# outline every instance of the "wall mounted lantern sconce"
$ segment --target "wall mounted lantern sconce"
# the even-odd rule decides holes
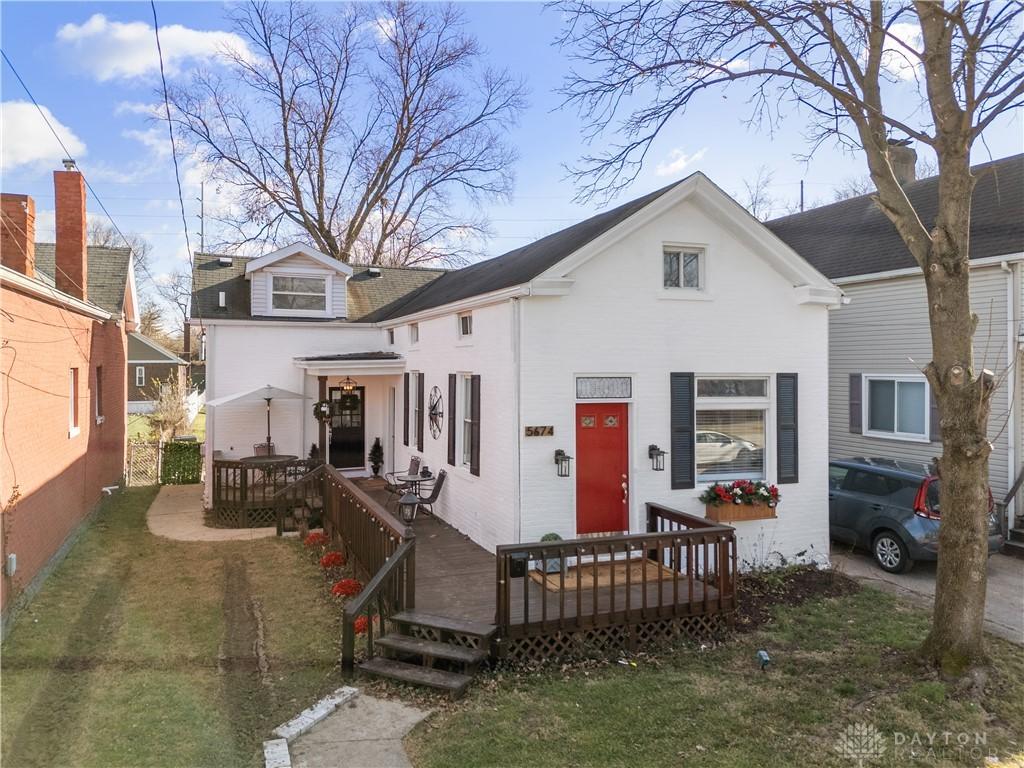
[[[554,454],[554,461],[557,466],[557,477],[570,477],[570,463],[573,457],[569,456],[563,449],[557,449]]]
[[[652,464],[652,469],[655,471],[664,471],[665,467],[665,459],[666,451],[662,450],[655,444],[651,444],[649,447],[648,454]]]

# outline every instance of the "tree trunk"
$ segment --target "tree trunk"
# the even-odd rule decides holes
[[[983,628],[987,570],[987,543],[989,504],[988,460],[992,447],[986,435],[994,380],[990,372],[974,370],[973,341],[978,318],[970,309],[968,236],[973,185],[966,158],[954,164],[963,168],[964,173],[950,173],[940,184],[940,207],[925,270],[934,360],[925,369],[941,414],[943,450],[939,465],[941,522],[933,626],[921,650],[929,662],[939,666],[946,675],[959,676],[984,657]]]

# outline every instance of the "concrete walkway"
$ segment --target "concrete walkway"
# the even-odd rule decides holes
[[[1024,560],[997,554],[989,558],[985,621],[988,632],[1024,646]],[[867,554],[834,551],[831,556],[836,568],[861,582],[907,598],[917,604],[930,607],[934,598],[936,564],[932,562],[918,562],[908,574],[891,574],[884,571]]]
[[[212,528],[203,524],[202,484],[162,486],[147,514],[147,522],[150,532],[158,536],[180,541],[229,541],[250,540],[275,536],[277,530],[273,527],[246,529]]]
[[[427,712],[395,700],[377,698],[361,694],[340,707],[311,729],[290,744],[291,768],[412,768],[404,749],[402,739],[417,724],[427,716]]]

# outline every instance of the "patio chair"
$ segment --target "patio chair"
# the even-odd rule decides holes
[[[390,503],[392,497],[405,492],[409,487],[408,483],[403,483],[397,480],[397,476],[404,473],[397,471],[384,474],[388,496],[388,503]],[[418,474],[421,462],[420,457],[411,457],[408,470],[403,474],[412,475]]]
[[[426,508],[429,514],[433,515],[433,506],[440,494],[444,484],[447,474],[445,470],[438,470],[437,477],[429,491],[429,495],[420,497],[418,508]]]

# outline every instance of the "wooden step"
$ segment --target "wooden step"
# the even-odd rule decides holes
[[[406,611],[390,616],[391,621],[404,625],[418,625],[443,631],[466,635],[488,640],[496,633],[497,629],[496,625],[438,616],[410,611]]]
[[[1014,527],[1009,529],[1008,534],[1008,540],[1018,542],[1024,542],[1024,528],[1018,527]]]
[[[360,664],[359,669],[366,673],[376,675],[411,684],[431,687],[447,691],[455,698],[461,695],[472,680],[471,676],[463,674],[430,668],[386,658],[381,656],[377,656]]]
[[[1007,540],[1003,544],[1001,550],[1002,554],[1022,559],[1024,559],[1024,542]]]
[[[374,643],[396,652],[406,654],[417,654],[421,656],[451,661],[467,665],[478,664],[488,657],[487,650],[470,648],[448,643],[440,642],[403,635],[390,634],[380,638]]]

